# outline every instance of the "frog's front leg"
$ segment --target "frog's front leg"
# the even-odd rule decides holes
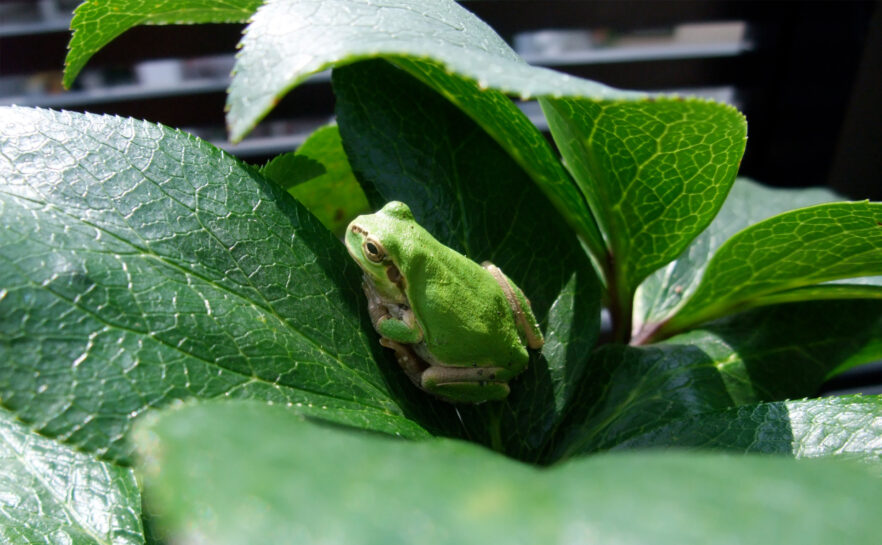
[[[390,313],[381,317],[375,324],[375,328],[380,335],[385,338],[399,343],[414,344],[421,342],[423,338],[422,330],[416,321],[412,311],[409,309],[402,309],[400,318],[393,317]]]
[[[498,400],[507,397],[510,391],[507,381],[512,375],[512,370],[500,367],[459,367],[431,366],[422,373],[421,380],[421,388],[448,401],[454,402],[477,403],[488,400]]]
[[[381,318],[389,315],[389,312],[386,306],[379,297],[374,289],[367,282],[363,282],[362,287],[367,299],[368,305],[368,310],[372,325],[376,328]]]
[[[403,304],[389,303],[381,298],[370,283],[364,282],[362,286],[368,301],[368,310],[371,321],[376,331],[383,337],[400,343],[415,344],[421,341],[423,336],[422,332],[411,309]]]

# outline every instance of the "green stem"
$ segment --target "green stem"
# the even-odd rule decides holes
[[[501,428],[501,419],[504,401],[500,401],[498,402],[492,402],[492,407],[489,413],[490,420],[489,427],[491,443],[491,447],[494,451],[502,453],[504,452],[504,446],[502,441]]]
[[[609,308],[612,322],[612,337],[614,343],[629,344],[631,336],[633,307],[633,296],[622,281],[616,269],[614,257],[611,253],[607,255],[606,274],[608,281]]]

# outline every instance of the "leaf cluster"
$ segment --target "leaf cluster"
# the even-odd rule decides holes
[[[878,535],[882,449],[882,396],[815,397],[825,379],[882,356],[882,203],[844,202],[825,190],[774,190],[735,176],[746,143],[746,120],[731,106],[694,98],[624,91],[525,64],[490,27],[450,0],[224,0],[89,0],[77,9],[64,81],[70,83],[89,57],[127,29],[140,24],[248,21],[230,90],[227,117],[232,139],[241,139],[289,90],[319,71],[332,67],[337,123],[318,130],[300,148],[261,167],[249,165],[186,133],[144,121],[12,107],[0,109],[0,476],[0,535],[8,543],[218,543],[269,542],[410,543],[515,542],[787,543],[864,542]],[[528,294],[547,341],[503,402],[455,406],[417,392],[376,339],[361,293],[359,272],[336,236],[352,216],[393,199],[408,202],[418,221],[442,242],[473,259],[493,261]],[[537,99],[552,131],[554,148],[511,98]],[[611,330],[601,335],[602,308],[612,320]]]

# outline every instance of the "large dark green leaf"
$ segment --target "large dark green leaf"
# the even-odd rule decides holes
[[[228,122],[233,140],[241,139],[275,104],[281,96],[315,72],[367,58],[383,57],[393,60],[455,103],[491,134],[539,184],[567,221],[598,257],[604,256],[603,242],[583,198],[541,134],[503,93],[510,92],[526,98],[541,90],[548,94],[567,91],[603,97],[635,97],[643,94],[621,92],[601,85],[526,65],[490,27],[450,0],[377,2],[359,1],[276,0],[268,2],[258,11],[246,33],[230,90]]]
[[[524,465],[474,445],[446,439],[411,442],[317,426],[277,408],[241,403],[216,403],[173,411],[144,423],[136,435],[147,503],[160,511],[158,521],[174,543],[240,544],[254,542],[281,543],[485,544],[642,543],[650,544],[763,543],[789,544],[872,543],[878,536],[882,485],[866,466],[830,461],[798,461],[769,457],[671,454],[595,456],[543,470]]]
[[[738,378],[746,386],[740,403],[780,400],[815,396],[825,380],[845,370],[882,358],[882,300],[826,300],[790,303],[754,309],[705,325],[701,329],[669,339],[667,343],[713,346],[720,350],[719,368],[724,374]]]
[[[717,362],[732,352],[714,350],[706,346],[685,344],[652,346],[639,348],[613,345],[600,347],[586,364],[587,370],[572,397],[572,401],[556,430],[546,456],[548,460],[566,459],[577,455],[607,450],[647,431],[684,417],[723,409],[735,405],[743,394],[739,376],[730,381],[717,367]]]
[[[377,208],[391,199],[408,202],[418,221],[442,242],[478,262],[487,260],[496,264],[522,288],[530,300],[548,340],[541,357],[534,360],[529,371],[513,383],[513,392],[503,409],[505,450],[519,456],[529,456],[540,447],[571,393],[570,386],[582,372],[599,327],[599,291],[596,277],[578,241],[524,172],[488,134],[448,102],[403,71],[383,61],[370,61],[335,70],[333,81],[338,100],[337,115],[343,142],[355,173],[364,182],[367,194]],[[499,409],[492,403],[475,409],[459,408],[467,423],[477,417],[483,429],[483,419]]]
[[[92,56],[122,33],[138,25],[153,24],[232,23],[246,21],[263,0],[87,0],[76,9],[71,25],[73,32],[65,62],[64,85],[69,88],[78,74]]]
[[[19,422],[6,410],[0,409],[0,515],[0,541],[8,545],[26,545],[40,543],[65,543],[73,545],[135,545],[144,543],[141,521],[141,495],[132,469],[97,460],[60,443],[37,435]]]
[[[653,448],[696,448],[772,454],[784,454],[802,458],[838,456],[859,459],[876,463],[882,462],[882,396],[847,396],[796,401],[785,401],[742,406],[678,419],[658,428],[617,445],[614,449]]]
[[[0,400],[40,431],[113,458],[125,459],[129,450],[122,441],[132,418],[152,407],[190,396],[256,398],[356,426],[420,437],[426,433],[403,415],[373,355],[377,349],[361,304],[358,272],[340,243],[290,196],[226,154],[186,134],[149,123],[116,118],[14,108],[0,110],[0,357]]]
[[[775,401],[816,395],[824,380],[840,371],[882,357],[882,302],[874,300],[854,300],[795,303],[759,308],[710,324],[702,329],[672,338],[664,343],[639,348],[610,346],[599,349],[587,364],[589,371],[582,378],[548,451],[549,458],[554,459],[630,445],[640,437],[651,436],[680,422],[691,421],[698,427],[706,414],[712,426],[716,415],[732,407],[753,406],[762,401]],[[727,437],[720,437],[717,447],[726,448]],[[729,448],[741,448],[741,443],[734,443]],[[846,429],[829,431],[844,434]]]

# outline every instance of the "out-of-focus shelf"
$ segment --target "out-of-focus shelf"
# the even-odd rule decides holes
[[[59,18],[57,19],[29,22],[0,23],[0,38],[20,36],[36,35],[60,32],[69,32],[71,18]]]
[[[748,40],[737,43],[669,44],[653,46],[637,46],[603,47],[593,49],[566,51],[554,54],[525,54],[521,56],[530,64],[551,67],[556,67],[613,63],[623,63],[639,61],[676,60],[699,58],[733,57],[743,54],[752,50],[752,45]]]
[[[224,140],[216,140],[210,141],[213,145],[237,157],[245,159],[261,156],[276,155],[294,150],[302,144],[312,131],[304,131],[299,133],[282,136],[258,137],[248,138],[237,144],[233,144]]]
[[[751,51],[752,45],[747,41],[717,43],[644,45],[634,46],[615,46],[557,52],[552,54],[538,53],[528,53],[521,56],[529,63],[538,66],[563,68],[601,64],[728,57],[734,57]],[[131,101],[188,95],[224,92],[230,82],[229,78],[212,78],[186,79],[168,85],[158,86],[135,84],[117,85],[85,90],[76,90],[58,94],[24,94],[0,97],[0,105],[12,105],[57,108],[81,108],[96,104],[124,101]],[[309,77],[308,83],[330,82],[330,70]]]
[[[71,91],[62,93],[22,94],[0,98],[0,105],[15,105],[67,109],[96,110],[124,103],[149,102],[173,106],[177,97],[195,101],[200,96],[212,96],[214,101],[220,101],[230,82],[229,76],[228,77],[190,78],[158,84],[125,84]],[[571,67],[575,68],[597,64],[631,63],[637,61],[662,61],[720,57],[735,57],[750,50],[750,43],[739,39],[716,43],[673,43],[663,38],[654,44],[620,45],[616,44],[570,48],[564,51],[535,51],[522,55],[531,64],[558,68]],[[292,150],[301,145],[314,128],[323,123],[319,121],[313,124],[303,123],[307,128],[292,134],[276,135],[259,134],[234,145],[220,138],[209,138],[214,145],[244,159],[261,158]],[[699,96],[734,103],[734,90],[726,87],[682,89],[671,91],[684,96]],[[542,131],[548,131],[547,123],[536,101],[518,104],[532,122]],[[312,84],[327,84],[330,80],[330,70],[311,76],[306,82]],[[332,119],[332,110],[312,114],[327,114],[327,120]],[[543,33],[543,39],[554,35],[555,31]],[[207,134],[215,134],[219,131],[208,129]],[[190,129],[197,134],[204,131]]]
[[[117,85],[87,90],[70,91],[58,94],[27,94],[0,98],[0,105],[34,106],[52,108],[71,108],[111,102],[126,101],[132,101],[184,95],[224,92],[229,84],[229,78],[216,78],[214,79],[202,79],[184,80],[169,86],[147,86],[139,84]]]

